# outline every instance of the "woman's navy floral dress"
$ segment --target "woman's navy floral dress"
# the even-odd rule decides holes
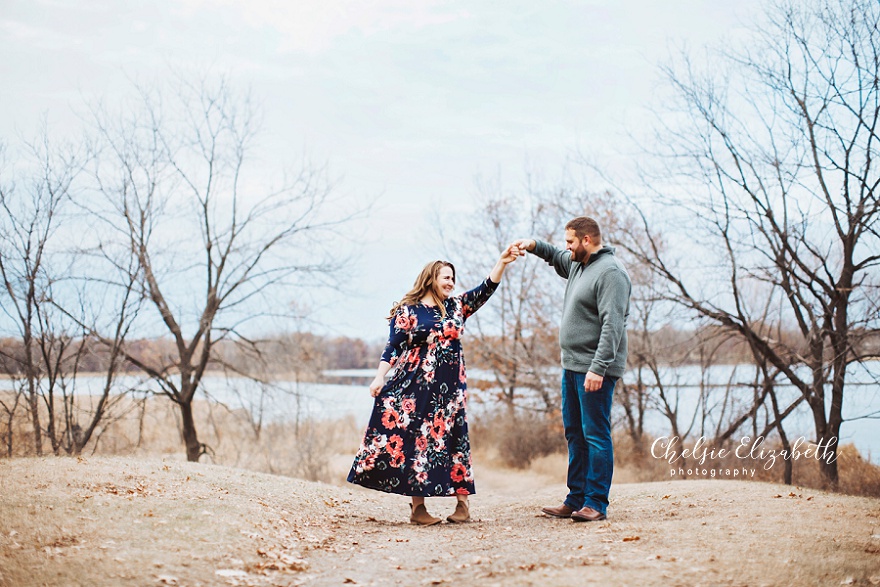
[[[348,481],[373,489],[410,496],[444,496],[475,493],[465,408],[467,399],[465,367],[460,340],[466,319],[484,304],[499,285],[487,279],[473,290],[445,299],[446,319],[442,318],[440,309],[422,304],[401,306],[391,321],[389,341],[381,359],[395,367],[392,375],[376,398],[367,430],[348,477]]]

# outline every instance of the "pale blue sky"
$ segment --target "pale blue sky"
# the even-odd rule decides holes
[[[314,160],[327,162],[345,198],[378,199],[373,214],[352,231],[364,240],[346,245],[360,252],[359,268],[349,277],[355,296],[343,303],[339,299],[317,313],[329,332],[372,338],[385,336],[383,317],[392,301],[400,297],[425,262],[442,255],[429,223],[438,205],[449,213],[467,213],[475,193],[474,177],[500,174],[509,185],[516,186],[527,163],[555,176],[575,150],[615,165],[627,166],[628,132],[637,135],[650,120],[646,108],[657,95],[657,65],[673,46],[685,44],[695,49],[735,38],[760,4],[757,0],[719,1],[594,0],[579,2],[443,2],[400,0],[359,1],[197,0],[118,1],[0,0],[0,136],[33,133],[46,113],[51,127],[70,130],[78,123],[71,112],[93,97],[112,98],[128,91],[129,79],[151,80],[173,68],[206,68],[229,73],[238,86],[250,86],[263,107],[268,164],[277,157],[278,166],[307,152]]]

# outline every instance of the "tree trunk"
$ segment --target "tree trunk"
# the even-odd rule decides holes
[[[47,436],[50,442],[54,456],[60,456],[61,440],[57,437],[54,398],[54,384],[49,378],[46,401],[48,414],[47,415]]]
[[[819,464],[821,474],[829,489],[836,489],[839,481],[838,475],[837,458],[838,454],[837,451],[839,443],[839,430],[840,426],[839,423],[835,426],[828,425],[827,434],[819,438],[822,448]]]
[[[780,413],[776,394],[772,384],[765,378],[765,385],[764,396],[769,394],[776,424],[776,428],[780,437],[783,446],[783,450],[790,455],[791,447],[783,426],[783,419]],[[793,468],[792,458],[784,459],[784,482],[787,486],[792,484]]]
[[[777,427],[778,432],[782,443],[783,449],[785,453],[790,455],[791,449],[791,445],[785,432],[781,421],[779,421]],[[793,467],[792,458],[784,459],[784,483],[787,485],[792,485]],[[777,421],[779,418],[777,414]]]
[[[836,490],[839,481],[837,461],[838,453],[840,428],[842,423],[841,418],[835,418],[832,410],[832,416],[829,420],[825,428],[824,434],[820,434],[818,440],[822,448],[820,452],[819,463],[820,471],[828,489]]]
[[[34,437],[34,445],[37,456],[42,456],[42,433],[39,412],[39,404],[34,382],[30,381],[27,401],[31,415]]]
[[[179,403],[182,420],[182,429],[183,439],[186,447],[187,459],[190,462],[198,462],[202,452],[202,446],[198,439],[197,433],[193,417],[192,401]]]
[[[11,411],[7,420],[7,432],[5,436],[6,452],[8,457],[11,458],[13,455],[13,427],[14,411]]]

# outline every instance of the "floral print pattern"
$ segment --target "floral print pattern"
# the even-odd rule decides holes
[[[389,339],[381,359],[393,365],[392,374],[376,398],[368,427],[348,477],[348,481],[373,489],[410,496],[446,496],[475,493],[466,416],[467,391],[465,365],[460,340],[466,320],[488,300],[498,285],[487,278],[481,285],[460,295],[447,298],[444,302],[446,317],[442,317],[440,309],[422,304],[402,306],[391,321]]]

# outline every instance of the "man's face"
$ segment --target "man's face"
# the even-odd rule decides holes
[[[576,262],[584,262],[588,259],[590,254],[586,247],[590,240],[589,235],[579,239],[573,229],[567,229],[565,233],[566,249],[571,252],[572,260]]]

